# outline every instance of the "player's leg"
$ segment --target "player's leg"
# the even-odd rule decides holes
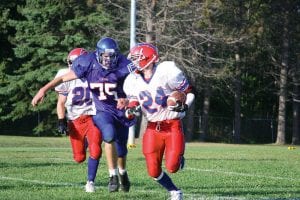
[[[128,174],[126,168],[126,160],[128,151],[127,148],[127,142],[128,140],[129,128],[119,123],[116,125],[117,129],[116,146],[118,158],[118,166],[120,182],[120,189],[125,192],[128,192],[130,189],[130,182],[128,176]]]
[[[180,168],[181,165],[184,158],[183,156],[185,147],[184,135],[182,131],[182,128],[180,120],[173,121],[168,131],[169,132],[168,137],[167,137],[165,142],[166,146],[165,150],[166,168],[168,172],[173,173],[177,172]],[[181,190],[177,188],[173,188],[172,190],[169,190],[171,197],[171,199],[182,199],[183,197]]]
[[[86,126],[85,130],[87,131],[86,136],[90,155],[88,159],[87,181],[86,188],[86,192],[94,192],[95,190],[94,184],[96,176],[100,158],[102,153],[101,144],[102,140],[102,136],[99,130],[94,124],[91,115],[86,118],[85,126]]]
[[[115,142],[110,142],[112,143],[106,143],[104,144],[105,148],[105,152],[107,160],[107,162],[109,173],[109,179],[108,188],[109,192],[114,192],[118,191],[119,187],[119,181],[117,165],[117,155],[115,146]]]
[[[142,144],[143,142],[142,148],[146,163],[148,175],[153,178],[157,178],[161,173],[162,171],[162,162],[164,150],[164,139],[162,133],[156,130],[156,126],[149,123],[143,135]]]
[[[107,164],[109,172],[109,182],[108,186],[109,192],[113,192],[118,191],[119,187],[119,182],[117,164],[117,154],[115,144],[116,130],[114,124],[115,120],[113,116],[108,113],[102,112],[98,112],[94,117],[93,115],[93,120],[95,124],[100,130],[104,143],[105,153],[107,160]]]
[[[169,135],[166,139],[165,160],[166,160],[165,164],[168,171],[168,172],[173,173],[177,172],[181,167],[182,162],[184,158],[183,158],[185,147],[185,141],[180,120],[176,121],[173,121],[169,131]]]
[[[74,160],[79,163],[83,162],[85,160],[86,156],[86,151],[85,142],[86,144],[85,130],[84,123],[83,125],[80,121],[80,118],[77,119],[68,123],[69,133],[71,143],[73,154]],[[87,183],[85,186],[85,191],[88,192],[94,192],[95,190],[94,183],[92,182],[87,181]]]
[[[163,126],[162,125],[160,131],[156,131],[156,125],[151,123],[150,125],[149,123],[143,138],[143,152],[145,156],[147,166],[148,174],[152,177],[163,187],[168,191],[171,193],[173,191],[178,191],[178,189],[174,184],[168,174],[163,171],[161,167],[162,163],[163,156],[165,149],[165,138],[167,137],[168,133],[163,129],[167,129]]]
[[[73,159],[78,163],[80,163],[84,161],[86,157],[86,152],[84,146],[84,142],[85,138],[84,133],[80,132],[80,123],[78,123],[78,120],[68,121],[69,137],[71,143],[73,155]]]

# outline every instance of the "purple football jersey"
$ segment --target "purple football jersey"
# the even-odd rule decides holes
[[[119,54],[118,62],[115,68],[110,69],[106,69],[98,62],[95,51],[91,53],[79,56],[73,63],[72,68],[78,78],[83,78],[87,80],[90,88],[93,94],[95,105],[97,112],[101,111],[110,113],[119,121],[126,126],[131,126],[136,122],[133,120],[128,120],[124,114],[125,110],[120,110],[116,108],[118,98],[126,98],[126,95],[123,90],[123,86],[124,80],[129,73],[129,66],[131,65],[131,61],[127,59],[124,55]]]

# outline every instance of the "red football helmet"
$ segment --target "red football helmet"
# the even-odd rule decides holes
[[[68,55],[67,60],[68,66],[71,67],[73,61],[79,56],[83,54],[89,53],[83,48],[76,48],[72,50],[71,50]]]
[[[132,61],[135,67],[140,71],[141,71],[147,67],[152,63],[156,63],[159,61],[159,57],[158,52],[156,47],[148,43],[139,43],[132,48],[131,48],[128,58]]]

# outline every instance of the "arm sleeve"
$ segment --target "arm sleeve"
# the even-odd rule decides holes
[[[167,76],[168,82],[169,87],[174,90],[179,90],[184,92],[185,91],[190,87],[190,85],[183,72],[176,66],[174,62],[170,62],[169,64]]]
[[[126,95],[130,102],[131,101],[138,101],[137,94],[135,92],[134,87],[133,89],[134,84],[132,76],[134,75],[131,74],[126,77],[123,85],[123,89]]]
[[[187,93],[187,95],[186,102],[185,102],[188,106],[189,107],[190,107],[194,100],[195,96],[193,93]]]

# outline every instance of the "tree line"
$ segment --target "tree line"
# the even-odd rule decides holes
[[[300,2],[291,0],[284,1],[276,0],[240,0],[230,1],[206,0],[194,1],[190,0],[174,1],[141,0],[136,2],[137,9],[136,18],[136,42],[149,41],[158,47],[161,60],[174,60],[189,78],[194,88],[196,99],[184,122],[187,140],[241,143],[259,143],[268,142],[260,136],[271,130],[272,142],[279,144],[291,143],[299,144],[299,73],[300,56],[299,52]],[[119,43],[122,53],[127,54],[129,49],[130,27],[130,0],[103,1],[99,0],[67,0],[63,1],[53,0],[5,0],[0,2],[1,15],[0,84],[0,123],[3,134],[52,135],[56,133],[56,95],[53,91],[47,95],[44,103],[35,108],[30,107],[30,100],[40,86],[52,79],[58,69],[66,67],[66,57],[69,51],[76,47],[83,47],[90,51],[94,51],[97,41],[104,36],[114,37]],[[141,129],[144,123],[142,118]]]

